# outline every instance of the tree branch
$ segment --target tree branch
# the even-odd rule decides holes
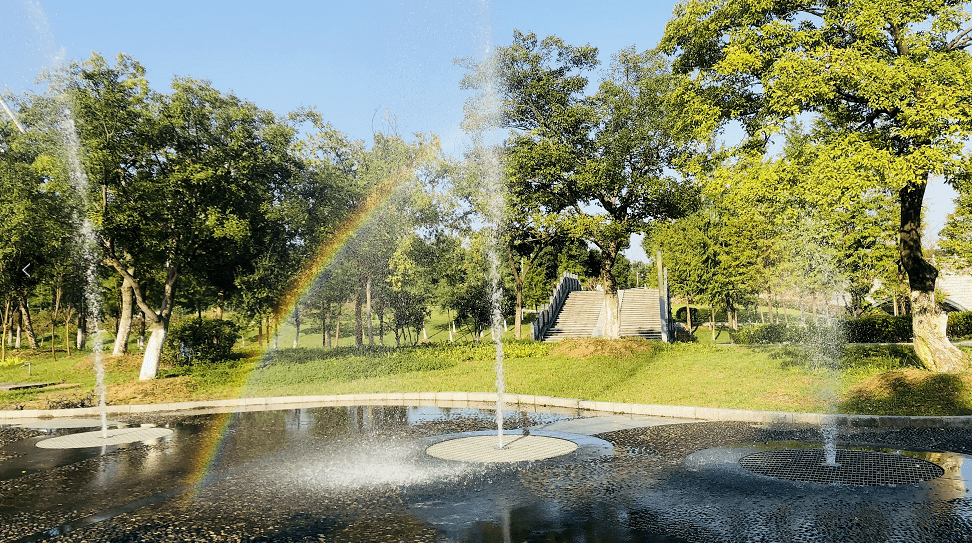
[[[972,43],[972,27],[969,27],[956,36],[954,39],[949,42],[946,48],[947,50],[951,51],[959,49],[963,49],[971,43]]]
[[[132,288],[136,302],[146,317],[155,322],[159,322],[159,314],[154,311],[147,303],[144,298],[143,290],[138,282],[115,255],[109,244],[105,243],[106,250],[105,260],[122,276],[123,280],[127,281]]]

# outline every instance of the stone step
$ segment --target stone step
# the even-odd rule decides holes
[[[569,294],[557,318],[545,336],[545,341],[556,341],[569,338],[591,337],[599,321],[605,293],[597,291],[574,291]],[[646,289],[632,289],[623,292],[621,296],[622,303],[620,310],[622,336],[639,337],[654,339],[661,339],[661,324],[657,291],[650,291]]]

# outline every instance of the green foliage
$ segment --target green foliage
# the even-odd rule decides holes
[[[190,365],[202,362],[215,362],[227,359],[231,354],[233,345],[240,336],[239,327],[234,323],[228,320],[204,318],[186,318],[170,326],[163,351],[163,358],[179,365]]]
[[[704,314],[699,308],[691,307],[691,318],[693,325],[697,325],[707,321],[709,317],[708,312]],[[687,314],[685,306],[677,306],[674,317],[677,322],[687,323]]]
[[[831,332],[826,332],[827,325],[815,325],[811,322],[806,323],[768,324],[741,327],[735,331],[730,331],[730,336],[735,343],[742,344],[811,343],[819,341],[823,337],[830,336],[830,340],[842,343],[903,343],[910,342],[912,338],[912,319],[910,315],[895,316],[869,315],[859,318],[840,321],[839,327]]]
[[[824,217],[856,228],[857,222],[848,223],[838,215],[862,217],[861,211],[888,211],[884,203],[894,198],[899,202],[898,261],[923,307],[914,307],[914,314],[937,313],[928,296],[934,291],[936,270],[924,257],[921,242],[923,197],[930,177],[940,176],[953,185],[969,176],[968,139],[972,132],[972,54],[967,50],[972,43],[968,1],[916,0],[903,4],[895,0],[873,0],[857,2],[817,2],[710,0],[687,0],[676,5],[658,48],[675,56],[673,70],[691,77],[694,87],[685,91],[708,105],[715,123],[740,122],[750,137],[741,147],[761,152],[774,134],[800,115],[811,118],[826,150],[826,160],[816,160],[812,176],[804,176],[804,182],[824,196],[837,196],[836,216]],[[928,369],[940,370],[968,367],[956,348],[927,349],[924,345],[945,343],[935,327],[918,327],[920,353]],[[852,255],[866,257],[884,243],[867,229],[835,229]],[[867,262],[844,258],[833,261],[849,265],[852,298],[860,299],[870,271]],[[842,197],[864,198],[864,208]],[[855,301],[854,314],[864,308]],[[817,198],[824,208],[828,198]],[[874,194],[878,201],[865,201]]]
[[[772,344],[782,343],[799,342],[805,337],[806,328],[802,325],[776,324],[761,324],[759,325],[747,326],[741,327],[737,330],[729,330],[730,337],[734,343],[745,345]]]
[[[959,194],[954,201],[956,209],[948,217],[944,226],[939,235],[938,250],[936,257],[941,259],[947,266],[957,271],[966,270],[972,270],[972,182],[967,181],[956,185]]]
[[[25,364],[25,360],[17,356],[7,356],[5,360],[1,364],[0,362],[0,367],[6,367],[19,366]]]
[[[538,40],[537,36],[516,31],[512,45],[497,49],[496,57],[485,63],[467,66],[472,71],[462,80],[465,88],[484,89],[484,75],[499,71],[502,126],[514,130],[506,144],[506,166],[510,200],[532,218],[518,221],[590,242],[600,250],[600,279],[607,292],[618,290],[614,268],[619,253],[627,248],[631,234],[643,231],[649,222],[680,215],[694,192],[673,175],[695,148],[692,134],[681,121],[684,108],[674,107],[669,99],[680,78],[670,73],[664,58],[649,52],[640,54],[632,48],[619,51],[595,95],[586,96],[587,74],[597,67],[597,50],[590,46],[574,47],[553,36]],[[466,119],[467,125],[482,121],[473,114]]]
[[[912,329],[912,315],[891,316],[869,315],[856,319],[849,319],[842,322],[842,327],[845,334],[846,341],[850,343],[899,343],[910,342],[913,336]]]
[[[972,311],[966,312],[953,312],[948,314],[947,333],[948,337],[954,339],[972,339]]]

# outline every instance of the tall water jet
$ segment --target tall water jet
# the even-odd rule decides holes
[[[97,251],[96,236],[90,219],[85,217],[82,222],[81,237],[84,259],[87,266],[84,293],[84,300],[87,305],[87,329],[93,331],[92,354],[94,360],[93,364],[96,376],[96,392],[100,413],[102,438],[108,438],[106,406],[105,372],[103,358],[103,340],[99,326],[98,317],[100,306],[97,286]],[[88,194],[88,180],[80,161],[80,143],[78,138],[76,125],[69,105],[63,102],[65,95],[62,89],[55,89],[60,105],[58,125],[71,184],[82,202],[86,202]]]
[[[473,144],[473,152],[478,162],[488,234],[487,253],[489,264],[488,276],[490,288],[491,310],[491,335],[494,341],[496,360],[496,387],[497,391],[496,418],[498,437],[498,448],[504,448],[503,437],[503,418],[505,385],[503,367],[504,356],[502,343],[504,318],[501,309],[502,289],[500,283],[500,270],[501,232],[506,203],[503,179],[501,149],[498,144],[493,144],[489,141],[491,133],[500,128],[501,108],[502,103],[499,93],[500,78],[498,61],[491,45],[487,43],[483,49],[482,62],[468,66],[474,70],[463,79],[462,88],[475,88],[481,92],[467,103],[464,128],[470,136]],[[487,40],[490,33],[485,33]]]

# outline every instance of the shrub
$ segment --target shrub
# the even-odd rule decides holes
[[[948,338],[963,339],[972,338],[972,310],[965,312],[953,312],[948,314],[947,333]]]
[[[7,356],[4,362],[0,363],[0,367],[15,366],[21,365],[26,363],[25,359],[15,356]]]
[[[204,361],[213,361],[228,358],[235,343],[239,336],[239,329],[237,325],[230,321],[220,319],[198,318],[190,318],[178,322],[170,327],[162,356],[167,360],[179,365],[186,365]]]
[[[911,342],[913,337],[912,328],[912,315],[890,316],[883,316],[873,315],[844,321],[842,324],[845,340],[850,343],[890,343]]]
[[[797,324],[793,325],[783,324],[759,324],[761,325],[745,326],[741,327],[737,330],[729,330],[730,337],[734,343],[741,344],[770,344],[799,341],[804,332],[804,326]]]
[[[691,343],[696,342],[697,338],[692,333],[686,326],[685,324],[678,322],[674,327],[675,342]],[[695,310],[693,307],[693,315]]]
[[[698,308],[692,307],[691,310],[691,316],[693,325],[699,325],[708,322],[710,316],[708,310],[703,314]],[[674,317],[677,322],[687,323],[685,306],[681,306],[676,309]]]

